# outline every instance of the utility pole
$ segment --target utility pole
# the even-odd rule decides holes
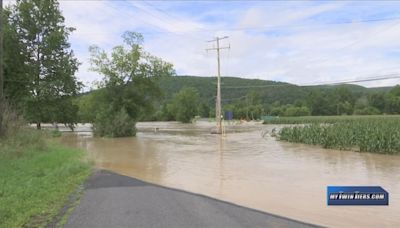
[[[217,76],[217,89],[216,108],[216,117],[217,129],[216,133],[219,134],[223,133],[222,132],[222,127],[221,108],[221,93],[220,80],[221,82],[220,76],[221,78],[220,71],[220,50],[223,49],[230,49],[230,45],[225,47],[220,47],[220,40],[228,38],[228,36],[223,36],[225,37],[217,37],[214,39],[206,42],[216,42],[217,46],[216,48],[209,48],[205,50],[207,51],[212,50],[216,50],[217,52],[218,73]]]

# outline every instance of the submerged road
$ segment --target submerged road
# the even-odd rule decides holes
[[[84,192],[81,198],[80,204],[76,206],[66,223],[64,227],[169,227],[173,228],[186,227],[228,227],[232,228],[239,227],[317,227],[313,225],[266,213],[225,202],[204,196],[160,186],[141,181],[133,178],[116,174],[108,171],[101,170],[94,173],[86,183]]]

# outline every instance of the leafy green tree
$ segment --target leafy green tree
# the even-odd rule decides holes
[[[334,105],[335,103],[333,97],[328,96],[327,94],[323,93],[319,90],[315,90],[310,92],[307,98],[307,103],[312,115],[331,115],[336,113],[336,109]]]
[[[385,99],[385,108],[387,113],[394,114],[399,114],[400,112],[400,85],[396,85],[398,86],[393,87],[386,96]]]
[[[338,97],[338,101],[341,102],[349,102],[350,104],[354,104],[355,100],[354,95],[350,90],[349,88],[342,85],[343,86],[340,86],[335,89],[335,93]]]
[[[4,94],[9,102],[15,107],[19,110],[21,110],[23,106],[23,100],[30,95],[29,85],[31,84],[30,75],[26,72],[28,72],[28,66],[24,63],[28,60],[27,56],[23,55],[23,44],[20,43],[18,39],[18,35],[15,23],[11,23],[11,10],[9,7],[3,10],[3,24],[4,46],[4,80]]]
[[[329,99],[330,103],[332,103],[336,105],[336,115],[344,115],[342,114],[351,115],[353,112],[353,107],[355,102],[355,98],[353,93],[351,92],[349,88],[344,85],[342,85],[335,88],[334,93]]]
[[[100,84],[103,91],[94,97],[98,102],[96,107],[97,111],[93,110],[96,114],[93,123],[95,134],[101,136],[119,137],[135,135],[135,123],[142,115],[149,115],[153,110],[153,102],[161,97],[161,92],[156,82],[157,78],[175,75],[172,64],[164,62],[159,58],[155,57],[144,51],[142,46],[143,38],[141,34],[133,32],[126,32],[123,36],[124,44],[114,47],[109,55],[103,50],[96,46],[90,46],[92,70],[97,72],[104,76]]]
[[[353,112],[353,106],[349,101],[345,101],[343,102],[339,102],[335,105],[337,105],[337,113],[335,114],[340,115],[344,115],[342,114],[351,115]]]
[[[106,93],[105,89],[97,89],[81,95],[75,98],[74,103],[74,104],[78,106],[78,118],[81,123],[92,123],[95,121],[98,108],[104,105],[106,97]]]
[[[6,70],[7,92],[11,99],[15,99],[19,102],[23,100],[24,116],[28,121],[37,123],[37,128],[40,128],[40,122],[66,121],[62,104],[57,102],[67,97],[74,95],[79,91],[80,84],[74,75],[79,65],[68,42],[68,37],[74,29],[65,26],[64,19],[59,8],[59,3],[54,0],[18,0],[14,6],[10,7],[7,17],[8,23],[6,41],[11,46],[6,46]],[[75,120],[67,118],[72,122]],[[21,98],[15,98],[20,95]],[[16,63],[13,62],[15,57]]]
[[[384,112],[385,108],[385,98],[384,93],[373,93],[368,96],[368,101],[369,105],[379,110],[381,111],[379,112]]]
[[[273,107],[271,110],[270,115],[275,116],[283,116],[285,111],[282,107]]]
[[[175,117],[176,120],[185,123],[189,123],[198,113],[198,108],[200,103],[198,91],[194,88],[190,87],[186,87],[184,88],[183,88],[175,95],[173,100],[169,108],[171,113],[174,113]]]
[[[304,106],[300,107],[290,106],[284,111],[283,115],[286,116],[309,116],[310,114],[310,110],[306,107]]]
[[[245,101],[246,105],[246,119],[252,119],[252,120],[260,118],[262,114],[261,95],[257,91],[253,90],[250,90],[246,95]]]
[[[204,118],[206,118],[210,117],[210,106],[208,105],[204,102],[202,102],[199,107],[199,115]]]
[[[71,98],[73,97],[66,96],[55,100],[55,104],[52,106],[56,109],[50,113],[52,113],[55,115],[50,119],[55,120],[57,120],[55,122],[64,124],[64,125],[69,127],[72,130],[74,130],[74,125],[78,123],[79,119],[78,115],[79,107],[78,105],[73,102],[75,101]]]
[[[356,100],[354,108],[359,110],[362,109],[363,109],[369,106],[367,97],[366,96],[362,96],[360,97]]]
[[[377,108],[370,106],[366,106],[362,108],[357,108],[354,110],[354,114],[357,115],[375,115],[380,114],[380,112]]]

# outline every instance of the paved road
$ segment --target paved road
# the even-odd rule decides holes
[[[80,204],[75,208],[64,227],[158,227],[184,228],[201,227],[227,227],[231,228],[242,227],[315,227],[315,226],[270,214],[239,206],[207,197],[182,191],[159,186],[141,181],[136,179],[102,170],[94,173],[87,182],[85,188]]]

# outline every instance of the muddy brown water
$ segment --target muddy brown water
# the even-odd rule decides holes
[[[136,137],[120,138],[93,138],[89,132],[79,133],[65,133],[60,140],[66,145],[84,149],[95,163],[96,167],[109,170],[150,182],[206,195],[245,206],[310,223],[332,227],[400,227],[400,156],[373,154],[323,149],[318,147],[280,142],[264,133],[277,126],[268,126],[257,123],[235,124],[228,126],[226,136],[209,134],[214,124],[202,121],[195,124],[184,124],[169,122],[138,123],[139,132]],[[327,185],[379,185],[389,192],[389,206],[326,206],[326,189]],[[85,125],[81,129],[87,130],[89,126]]]

